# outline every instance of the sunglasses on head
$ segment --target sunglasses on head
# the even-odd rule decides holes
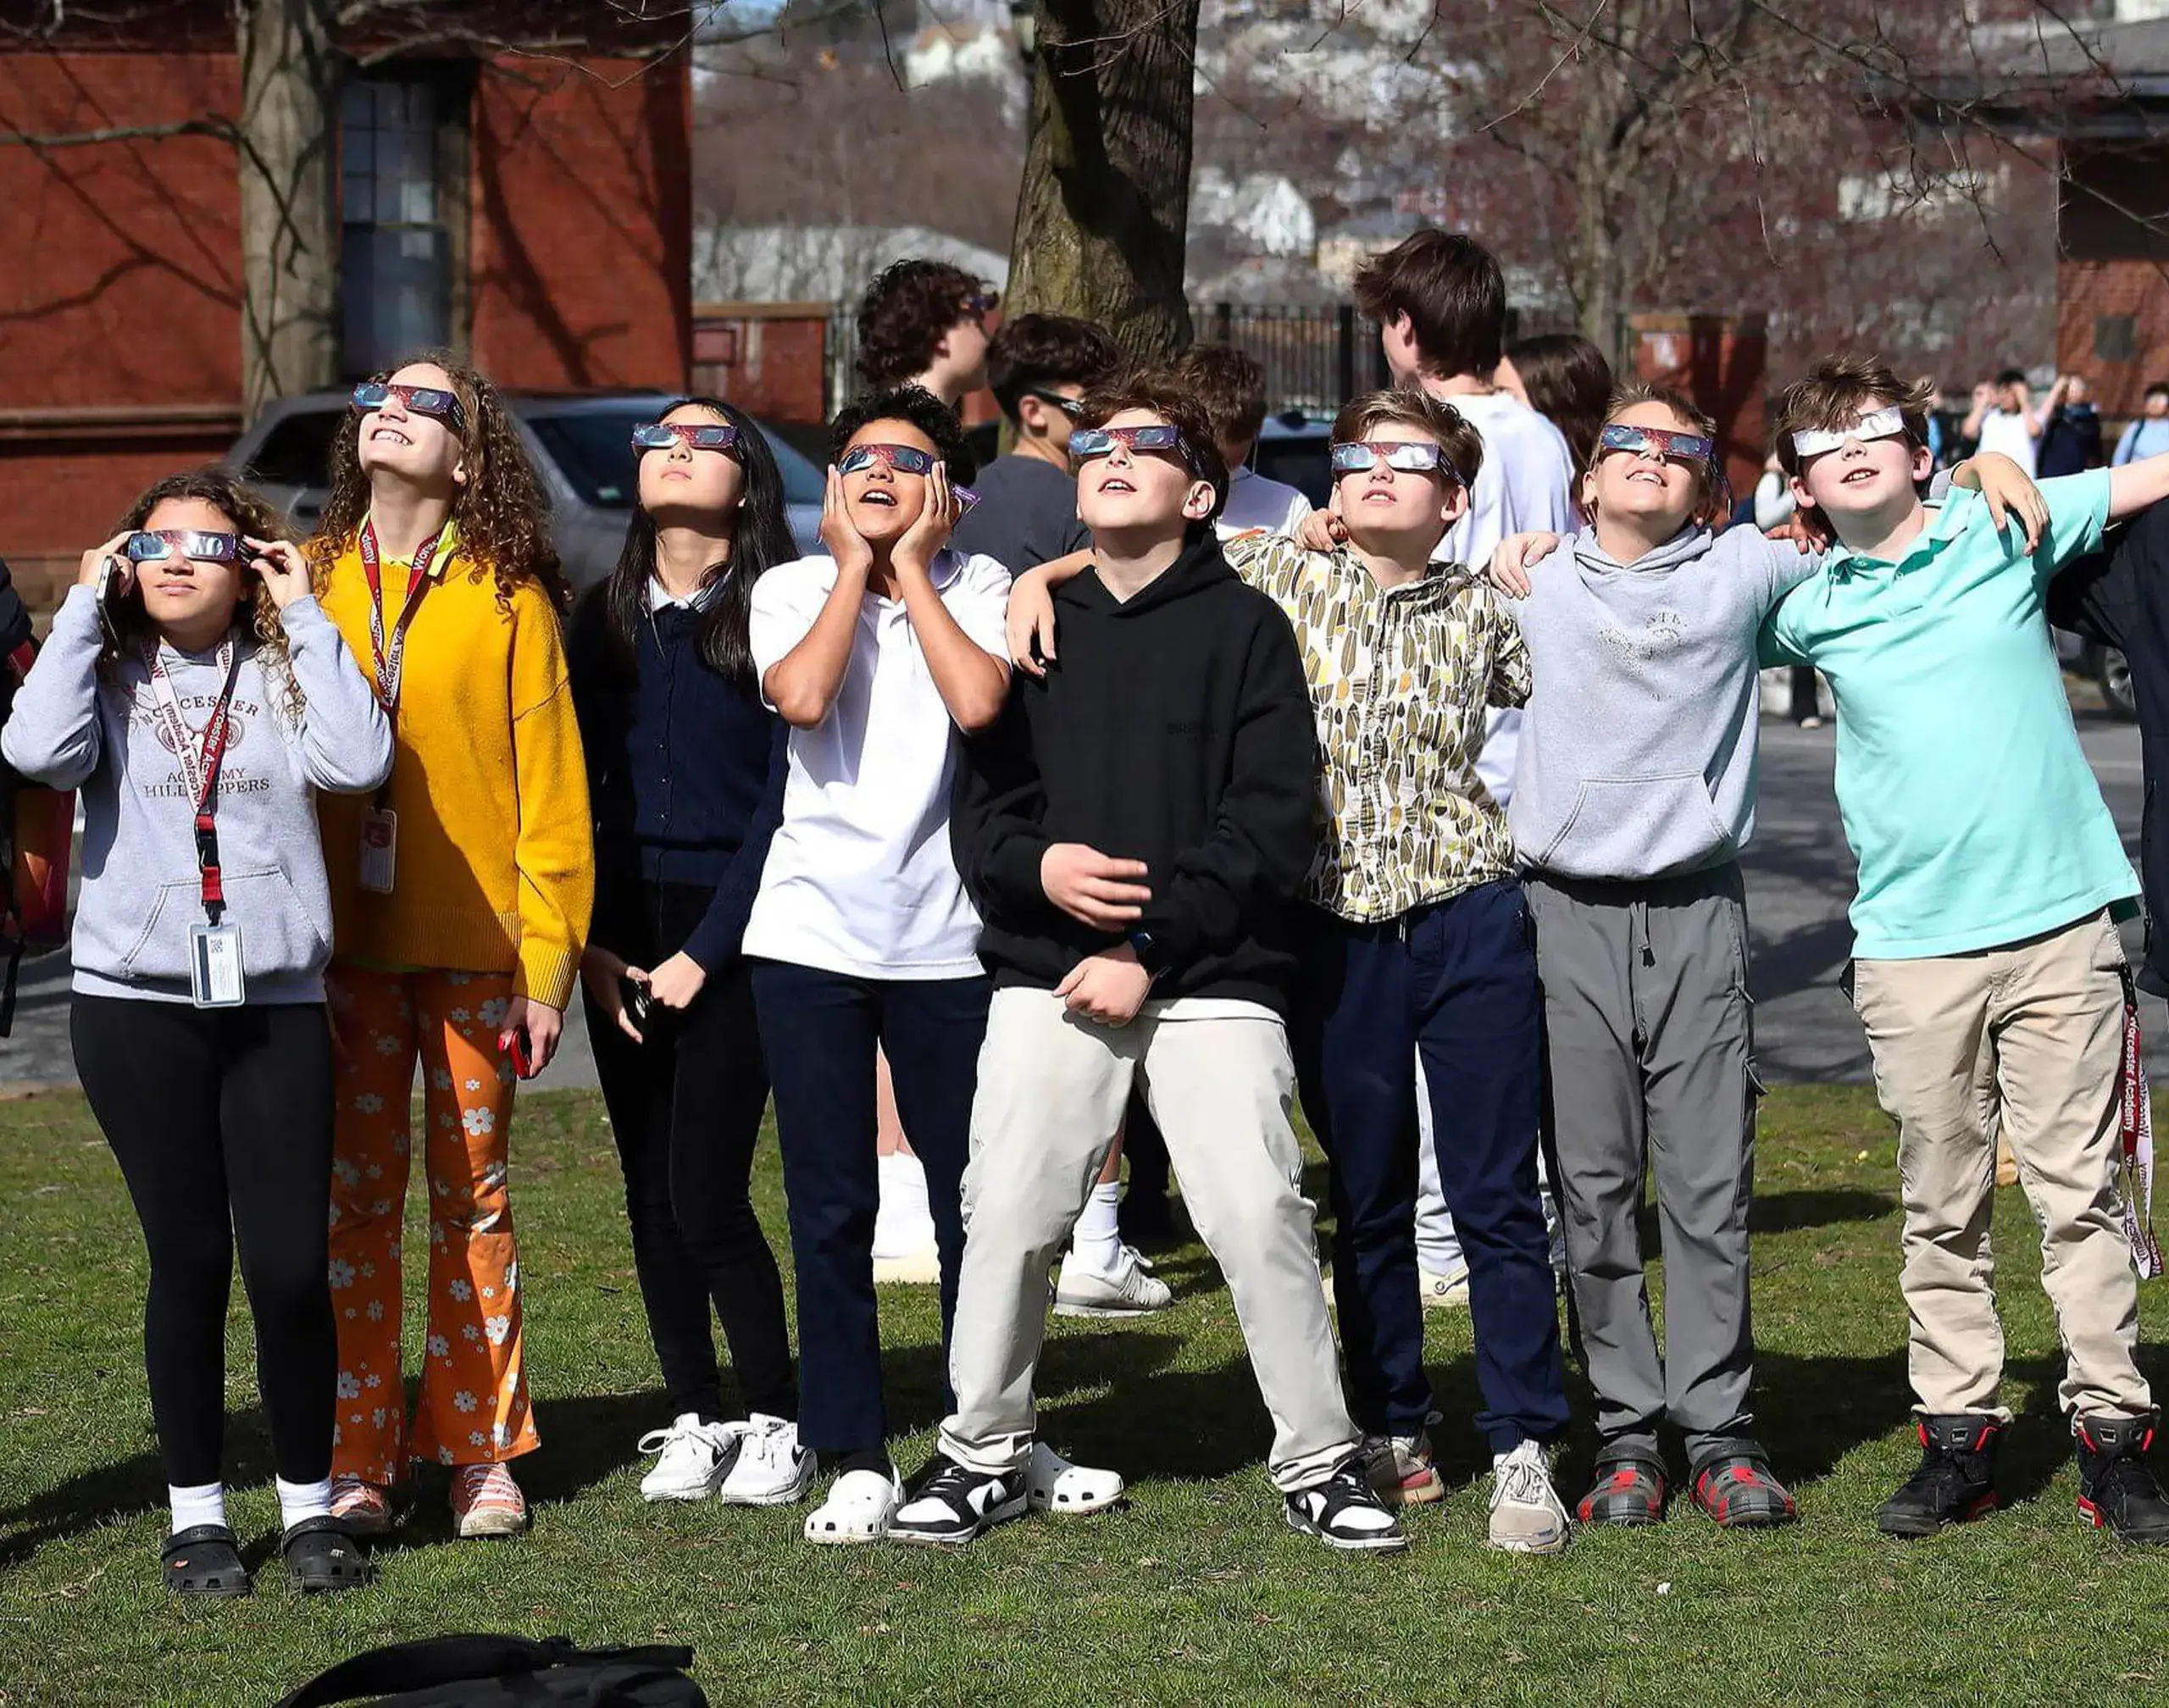
[[[241,539],[236,533],[189,530],[140,530],[130,535],[125,548],[130,561],[138,563],[161,561],[180,557],[204,561],[230,563],[241,561]]]
[[[1083,413],[1084,405],[1082,398],[1073,398],[1047,387],[1032,386],[1025,388],[1023,395],[1040,400],[1051,405],[1073,421]]]
[[[631,435],[631,443],[637,452],[669,448],[680,443],[693,449],[730,452],[738,441],[738,428],[729,424],[656,422],[635,424]]]
[[[1169,424],[1120,427],[1079,428],[1072,432],[1068,446],[1073,461],[1079,463],[1109,455],[1118,442],[1130,453],[1174,453],[1195,473],[1199,469],[1195,454],[1178,428]]]
[[[1622,452],[1634,454],[1652,454],[1665,459],[1707,463],[1716,449],[1713,440],[1706,435],[1615,423],[1602,427],[1599,442],[1599,452]]]
[[[372,380],[358,383],[351,396],[352,407],[365,413],[380,409],[387,402],[396,398],[405,410],[444,420],[454,431],[464,431],[465,414],[456,394],[448,389],[401,384],[383,380]]]
[[[1826,430],[1810,429],[1795,430],[1791,436],[1795,455],[1806,459],[1839,448],[1849,440],[1856,439],[1863,442],[1905,435],[1906,430],[1901,408],[1886,407],[1862,413],[1848,426]]]
[[[974,317],[982,317],[999,306],[1000,293],[990,287],[981,287],[964,298],[962,306],[962,313]]]
[[[1406,472],[1437,472],[1458,485],[1462,478],[1440,446],[1429,441],[1340,441],[1330,446],[1330,466],[1334,476],[1372,469],[1382,463],[1390,469]]]

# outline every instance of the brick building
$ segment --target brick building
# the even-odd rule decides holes
[[[506,387],[543,391],[684,384],[690,363],[691,94],[685,56],[622,57],[658,44],[619,37],[594,46],[597,57],[463,55],[448,48],[370,64],[346,83],[340,116],[341,370],[355,378],[419,343],[463,347]],[[141,486],[164,473],[217,458],[241,430],[242,297],[237,153],[224,136],[195,135],[0,146],[0,550],[25,580],[69,571]],[[237,115],[241,78],[225,0],[164,0],[123,32],[70,33],[0,47],[0,135],[57,139]],[[540,28],[549,4],[535,0],[522,21]],[[615,17],[597,6],[567,5],[568,15]]]
[[[1989,40],[1968,55],[1963,68],[1885,97],[1917,131],[1941,131],[1969,141],[1976,158],[1986,158],[1980,127],[2025,141],[2035,153],[2052,152],[2059,168],[2056,366],[2087,377],[2101,413],[2113,424],[2138,412],[2146,385],[2169,379],[2169,16],[2142,16],[2158,8],[2124,0],[2122,23],[2016,31],[2008,42]]]

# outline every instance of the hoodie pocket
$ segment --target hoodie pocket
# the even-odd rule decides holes
[[[319,969],[329,959],[330,946],[284,871],[275,868],[265,871],[223,873],[226,904],[224,918],[241,925],[244,973],[248,980],[307,975]],[[205,921],[198,882],[189,880],[161,885],[140,933],[120,965],[124,978],[186,981],[191,973],[189,940],[193,925]]]
[[[1536,858],[1536,865],[1569,875],[1597,878],[1650,877],[1699,868],[1734,850],[1732,835],[1719,819],[1703,776],[1698,772],[1635,779],[1589,779],[1580,785],[1565,821]]]

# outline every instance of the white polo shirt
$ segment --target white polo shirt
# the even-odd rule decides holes
[[[849,663],[829,713],[818,728],[790,729],[785,806],[743,940],[743,953],[871,979],[939,979],[978,975],[979,917],[966,896],[950,849],[949,818],[959,737],[933,679],[902,601],[863,595]],[[809,634],[835,583],[836,563],[824,555],[772,568],[753,584],[749,640],[762,678]],[[995,559],[943,551],[932,574],[945,607],[967,635],[994,657],[1007,657],[1005,621],[1011,574]]]

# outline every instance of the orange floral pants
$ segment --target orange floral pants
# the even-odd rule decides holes
[[[340,1041],[330,1212],[330,1273],[339,1351],[333,1471],[390,1486],[413,1458],[458,1465],[511,1459],[539,1446],[524,1378],[519,1266],[508,1186],[508,1138],[516,1075],[496,1045],[512,991],[512,975],[430,970],[398,973],[339,963],[331,970],[333,1009]],[[413,1144],[410,1095],[418,1057],[424,1074],[423,1164],[430,1195],[426,1337],[419,1394],[410,1434],[402,1378],[402,1217]]]

